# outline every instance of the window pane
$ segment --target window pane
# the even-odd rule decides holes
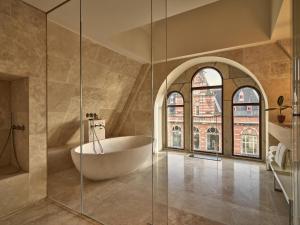
[[[192,90],[192,109],[193,133],[193,148],[194,150],[214,152],[222,152],[222,88],[213,88],[215,89],[210,89]]]
[[[254,89],[249,87],[245,87],[238,90],[235,94],[233,98],[233,103],[259,103],[260,99],[258,92]],[[251,108],[251,106],[247,106],[250,108]]]
[[[212,68],[205,68],[200,70],[199,70],[197,74],[194,77],[192,83],[192,87],[200,87],[215,86],[222,85],[222,78],[219,72],[216,70]]]
[[[169,106],[167,110],[167,133],[168,147],[173,148],[179,148],[183,149],[184,147],[184,107],[180,106]]]
[[[172,92],[168,97],[168,103],[167,101],[168,106],[173,105],[183,105],[184,103],[183,98],[181,94],[177,92]]]
[[[253,157],[258,158],[259,156],[259,132],[260,120],[259,122],[260,114],[260,110],[259,106],[252,106],[252,111],[246,110],[250,108],[247,105],[243,106],[235,106],[236,110],[233,112],[234,132],[234,155],[243,156]]]
[[[200,136],[199,129],[195,127],[193,129],[193,149],[196,150],[200,150]]]

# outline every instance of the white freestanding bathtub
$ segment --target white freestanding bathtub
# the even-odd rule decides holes
[[[101,151],[98,142],[94,142],[95,148],[93,146],[93,142],[87,143],[82,146],[82,172],[83,176],[89,179],[94,180],[102,180],[109,179],[117,177],[130,173],[143,166],[146,162],[151,160],[152,152],[152,138],[143,136],[127,136],[123,137],[119,137],[106,139],[100,141],[103,150],[103,154]],[[71,150],[72,159],[78,171],[80,171],[80,146],[78,146]]]

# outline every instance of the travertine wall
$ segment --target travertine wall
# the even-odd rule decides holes
[[[28,128],[29,117],[28,110],[28,79],[16,79],[9,81],[7,80],[0,80],[0,147],[0,154],[4,153],[0,159],[0,166],[7,166],[14,165],[17,169],[20,164],[21,170],[28,172],[29,168],[29,150],[28,135],[29,137]],[[14,130],[13,135],[16,154],[19,165],[18,166],[13,152],[12,139],[12,135],[9,136],[10,130],[12,124],[17,125],[24,125],[26,129],[24,131],[18,130]],[[7,141],[8,141],[5,149],[4,147]]]
[[[29,118],[29,126],[27,127],[29,135],[29,172],[8,178],[0,181],[0,216],[39,199],[46,197],[46,183],[47,179],[46,174],[46,68],[46,47],[45,43],[46,32],[46,28],[45,24],[46,18],[45,14],[24,4],[19,0],[0,0],[0,44],[1,48],[0,55],[0,72],[4,77],[15,76],[28,78]]]
[[[11,81],[11,101],[12,123],[15,125],[24,125],[26,130],[14,130],[13,134],[14,138],[14,143],[15,147],[16,155],[18,162],[17,162],[14,155],[11,156],[12,162],[13,165],[17,166],[17,163],[19,163],[22,170],[28,172],[29,170],[29,112],[29,101],[28,78],[22,78]]]
[[[258,79],[267,95],[267,100],[270,107],[276,106],[278,96],[283,95],[286,100],[286,104],[291,104],[291,58],[290,44],[289,40],[283,40],[278,42],[251,47],[242,48],[235,50],[226,51],[205,55],[203,56],[217,56],[227,58],[237,62],[241,64],[251,71]],[[137,108],[141,108],[142,105],[148,105],[152,103],[151,95],[148,96],[142,93],[151,91],[151,82],[145,81],[140,95],[139,93],[135,94],[144,100],[136,102],[135,106],[130,109],[128,114],[129,116],[126,123],[121,123],[123,134],[134,134],[138,133],[129,127],[139,127],[144,130],[144,133],[151,134],[152,127],[151,122],[147,123],[151,117],[152,111],[145,108],[143,112],[137,115]],[[170,72],[184,62],[193,58],[184,58],[186,59],[172,60],[167,63],[159,63],[154,65],[153,70],[153,77],[154,99],[160,87]],[[272,111],[269,115],[269,121],[277,121],[277,111]],[[286,122],[291,120],[291,110],[287,110],[284,112],[287,117]],[[231,148],[231,140],[225,140],[225,147]],[[224,83],[229,89],[236,88],[229,83]],[[224,132],[231,131],[231,127],[225,126],[224,128]],[[224,111],[229,108],[228,103],[225,102]],[[243,79],[239,79],[240,86],[243,83]],[[234,71],[230,71],[231,75],[235,73]],[[225,96],[227,99],[232,97]]]
[[[79,139],[80,82],[79,51],[79,35],[72,32],[52,22],[48,21],[48,121],[48,146],[50,147],[68,144],[79,144]],[[145,70],[141,70],[142,64],[130,59],[89,40],[84,38],[82,47],[83,51],[82,59],[83,91],[83,106],[84,114],[88,112],[94,112],[100,115],[101,118],[106,120],[106,131],[107,137],[112,136],[117,122],[126,102],[137,77],[139,73]]]
[[[253,79],[243,72],[231,66],[227,65],[223,63],[207,63],[199,64],[189,69],[182,74],[169,88],[168,92],[177,91],[183,94],[185,107],[184,108],[184,115],[185,121],[184,126],[185,134],[184,136],[185,150],[190,151],[192,146],[191,139],[192,141],[191,126],[191,80],[193,76],[197,70],[203,67],[213,67],[217,69],[222,74],[223,80],[223,123],[224,127],[223,128],[224,142],[223,151],[224,155],[229,157],[232,156],[232,97],[234,93],[239,87],[246,86],[250,86],[260,89]],[[266,137],[265,126],[265,115],[264,111],[265,105],[264,100],[262,97],[261,106],[262,125],[261,134],[262,139],[261,145],[262,159],[265,160],[265,141]],[[166,141],[164,136],[164,143]]]
[[[0,163],[0,167],[5,166],[7,166],[11,161],[11,146],[10,144],[6,147],[5,151],[4,146],[9,133],[10,128],[10,124],[11,100],[11,86],[9,81],[5,81],[1,80],[0,83],[0,154],[2,153],[2,155],[0,155]],[[1,151],[4,151],[4,152],[3,153]]]
[[[286,104],[290,104],[291,100],[291,66],[290,51],[290,43],[287,39],[279,42],[257,46],[228,51],[205,55],[206,56],[217,56],[227,58],[237,62],[249,69],[257,78],[261,84],[268,98],[268,102],[271,107],[276,105],[278,96],[283,95],[286,100]],[[155,75],[161,79],[165,79],[166,75],[175,68],[191,58],[186,59],[176,60],[168,62],[167,69],[165,69],[165,65],[161,64],[157,65],[156,71],[157,75]],[[274,111],[270,113],[270,121],[277,121],[277,114],[279,113]],[[291,121],[291,112],[286,110],[287,121]],[[159,80],[155,86],[156,92],[163,81]]]

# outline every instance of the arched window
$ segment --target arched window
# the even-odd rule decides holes
[[[196,150],[200,150],[200,132],[198,128],[194,127],[193,130],[193,148]]]
[[[173,126],[172,131],[172,147],[177,148],[182,148],[182,134],[181,127],[180,127],[176,125],[177,126]]]
[[[261,112],[260,114],[261,106],[261,99],[259,91],[255,88],[246,86],[247,87],[242,87],[236,90],[232,98],[232,110],[233,119],[232,117],[233,127],[233,155],[238,156],[257,158],[261,158],[260,148],[260,144],[261,140],[260,136],[261,124]]]
[[[219,151],[219,133],[218,129],[212,127],[207,130],[207,139],[206,137],[207,149],[209,151]]]
[[[184,147],[184,100],[182,95],[178,92],[172,92],[168,94],[167,103],[167,139],[168,147],[170,148],[183,149]]]
[[[223,117],[223,79],[221,73],[217,69],[210,67],[206,67],[198,70],[193,77],[191,87],[192,85],[192,128],[196,127],[198,129],[198,133],[197,133],[195,129],[192,130],[193,134],[192,136],[193,138],[193,150],[199,151],[210,152],[217,152],[222,153],[222,149]],[[209,143],[200,145],[198,142],[199,139],[195,138],[200,133],[206,134],[208,128],[212,128],[215,127],[217,133],[213,133],[207,134],[207,141],[211,140]]]
[[[255,129],[245,128],[247,129],[243,130],[241,136],[242,136],[241,147],[241,153],[248,156],[259,155],[258,148],[259,150],[258,141],[258,137],[257,132]]]

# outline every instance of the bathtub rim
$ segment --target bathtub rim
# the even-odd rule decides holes
[[[83,151],[82,155],[86,155],[86,156],[90,155],[93,156],[104,155],[115,154],[119,153],[123,151],[128,151],[136,149],[141,147],[147,145],[151,144],[152,146],[151,150],[152,150],[153,153],[153,148],[154,138],[150,136],[139,135],[133,136],[127,136],[113,137],[105,139],[103,140],[114,139],[130,137],[141,137],[149,139],[149,142],[137,146],[132,148],[127,148],[124,150],[117,151],[104,153],[103,154],[99,153],[95,154],[96,153],[84,153]],[[74,147],[70,150],[71,152],[71,154],[76,154],[80,155],[81,153],[76,151],[76,149],[79,149],[80,152],[80,145],[78,145]],[[87,142],[89,143],[85,143],[81,146],[83,146],[93,143],[91,142]],[[95,142],[97,142],[96,140]],[[100,141],[101,143],[101,140]]]

